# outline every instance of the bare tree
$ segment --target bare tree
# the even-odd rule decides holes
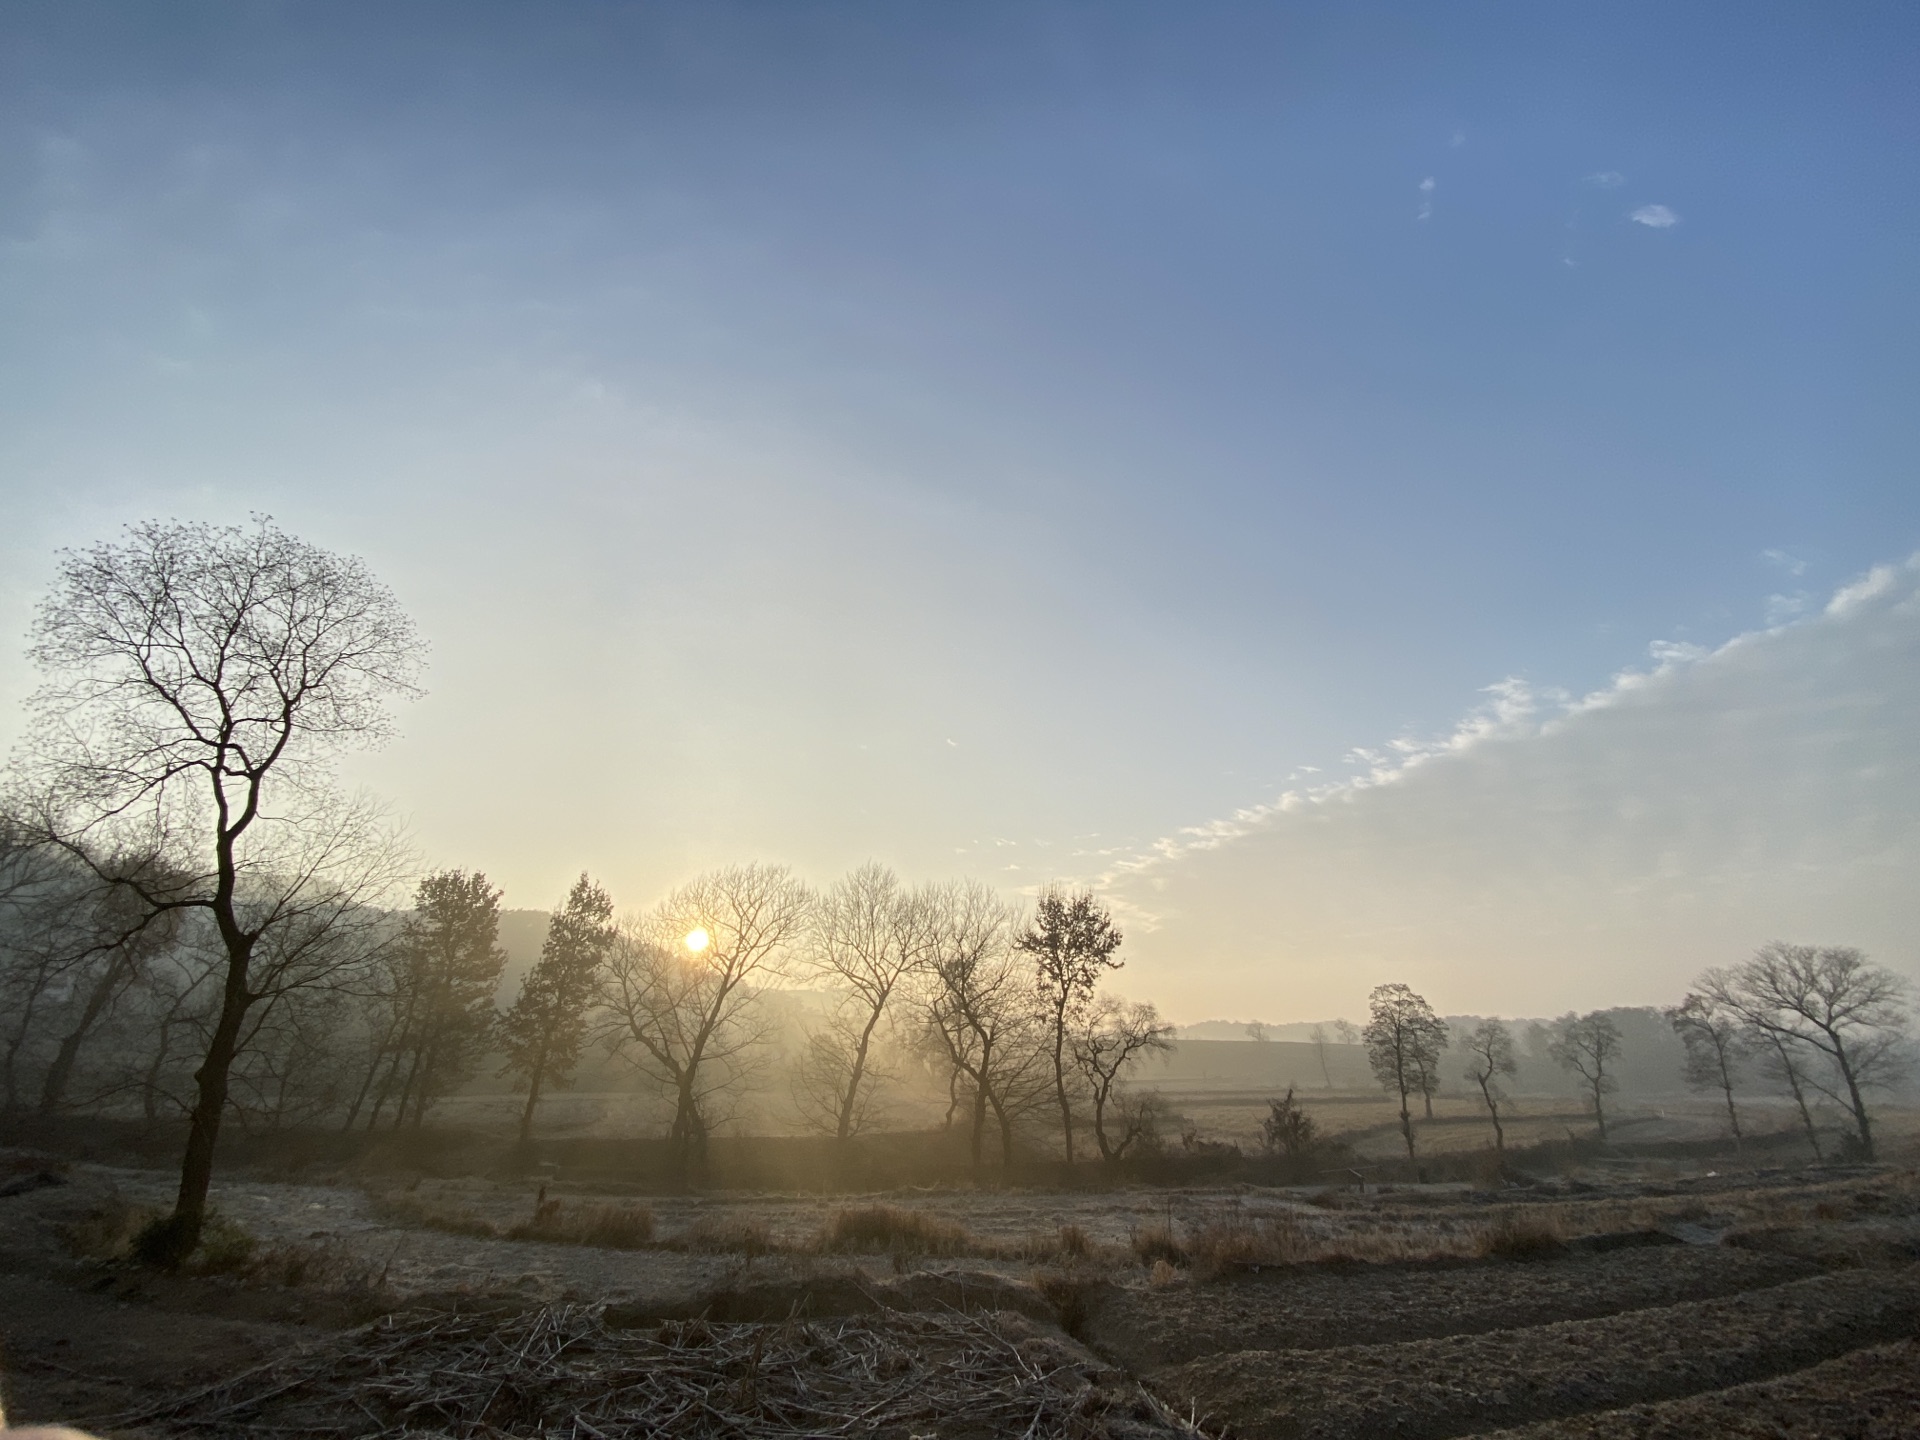
[[[1470,1058],[1465,1074],[1480,1090],[1495,1131],[1496,1150],[1504,1152],[1504,1133],[1498,1108],[1505,1097],[1500,1081],[1515,1074],[1517,1069],[1512,1036],[1506,1025],[1497,1019],[1488,1019],[1469,1032],[1463,1043]]]
[[[1255,1021],[1247,1023],[1244,1027],[1244,1032],[1249,1039],[1257,1043],[1267,1043],[1270,1039],[1269,1027],[1263,1022]]]
[[[1053,1077],[1067,1164],[1074,1162],[1073,1110],[1069,1090],[1071,1033],[1103,974],[1124,964],[1114,956],[1123,939],[1109,911],[1097,903],[1091,891],[1072,893],[1050,886],[1040,897],[1031,923],[1015,938],[1015,948],[1032,959],[1047,1017]]]
[[[1664,1013],[1686,1049],[1685,1080],[1694,1090],[1719,1090],[1722,1094],[1736,1150],[1741,1147],[1743,1139],[1733,1087],[1748,1056],[1748,1026],[1732,1007],[1696,990]]]
[[[1807,1095],[1808,1087],[1804,1073],[1806,1060],[1811,1057],[1801,1046],[1776,1033],[1750,1027],[1749,1042],[1762,1076],[1784,1087],[1794,1102],[1815,1159],[1823,1163],[1825,1158],[1816,1122]]]
[[[582,873],[551,922],[539,958],[524,979],[518,996],[499,1022],[498,1034],[506,1059],[505,1072],[520,1075],[529,1087],[519,1126],[520,1144],[530,1144],[538,1105],[545,1085],[563,1088],[570,1080],[586,1038],[588,1011],[599,991],[602,965],[614,943],[613,904],[606,891]]]
[[[1363,1033],[1373,1073],[1383,1087],[1399,1096],[1402,1133],[1410,1161],[1417,1158],[1408,1097],[1421,1087],[1423,1077],[1436,1069],[1439,1055],[1446,1045],[1447,1029],[1427,1001],[1404,984],[1377,985],[1369,994],[1370,1020]]]
[[[1328,1050],[1329,1038],[1327,1026],[1323,1024],[1315,1024],[1309,1033],[1310,1042],[1314,1046],[1316,1057],[1323,1074],[1323,1088],[1329,1090],[1333,1088],[1328,1060]]]
[[[153,916],[194,909],[211,916],[224,950],[221,1008],[202,1055],[175,1211],[143,1241],[149,1258],[175,1264],[197,1245],[230,1074],[251,1009],[264,999],[254,976],[254,953],[273,928],[338,910],[339,895],[362,897],[392,879],[392,852],[364,809],[339,801],[330,785],[330,761],[342,749],[376,744],[391,732],[389,700],[412,694],[424,650],[393,597],[359,562],[304,544],[262,518],[249,528],[154,522],[131,527],[122,541],[63,554],[54,589],[38,611],[30,654],[48,679],[32,700],[29,737],[21,757],[25,807],[46,841],[88,866],[96,855],[151,854],[165,866],[100,876],[133,893]]]
[[[989,1111],[999,1126],[1002,1164],[1012,1164],[1016,1119],[1036,1097],[1034,1081],[1042,1075],[1048,1053],[1044,1018],[1035,1014],[1033,987],[1014,948],[1015,916],[987,886],[967,882],[932,891],[934,948],[921,1004],[927,1027],[950,1068],[957,1101],[964,1086],[970,1108],[970,1157],[976,1170],[982,1166],[984,1137]]]
[[[844,1143],[862,1127],[870,1113],[878,1075],[874,1067],[875,1048],[890,1007],[906,983],[929,963],[932,951],[932,908],[926,896],[907,891],[889,869],[871,863],[852,872],[822,896],[815,910],[808,964],[812,976],[833,994],[833,1008],[821,1028],[810,1034],[797,1083],[798,1099],[811,1120]]]
[[[1618,1081],[1610,1068],[1620,1053],[1621,1038],[1617,1025],[1606,1012],[1596,1011],[1581,1017],[1570,1012],[1556,1023],[1548,1051],[1555,1063],[1580,1077],[1594,1111],[1599,1137],[1604,1142],[1607,1137],[1603,1098],[1618,1089]]]
[[[1799,1047],[1824,1060],[1831,1078],[1809,1070],[1800,1071],[1801,1078],[1842,1106],[1853,1121],[1852,1149],[1864,1160],[1874,1159],[1875,1149],[1865,1091],[1887,1082],[1904,1059],[1900,1049],[1908,1022],[1906,981],[1851,947],[1818,947],[1771,942],[1740,967],[1706,979],[1702,990],[1741,1016],[1753,1028],[1779,1041],[1784,1050]]]
[[[1103,1162],[1116,1163],[1136,1141],[1140,1140],[1152,1118],[1151,1112],[1127,1106],[1126,1074],[1146,1055],[1172,1050],[1173,1026],[1163,1023],[1152,1003],[1133,1003],[1106,996],[1082,1013],[1072,1040],[1072,1059],[1084,1082],[1092,1108],[1092,1123],[1096,1144]]]
[[[765,985],[787,977],[808,923],[812,894],[784,868],[752,865],[714,871],[676,890],[642,920],[622,926],[599,992],[614,1044],[644,1073],[668,1090],[675,1106],[670,1136],[676,1167],[683,1181],[704,1163],[709,1125],[707,1102],[718,1086],[735,1077],[739,1059],[767,1035],[751,1011]]]

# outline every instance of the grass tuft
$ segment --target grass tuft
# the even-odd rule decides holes
[[[893,1205],[871,1205],[838,1209],[829,1218],[820,1235],[817,1248],[828,1253],[889,1252],[930,1255],[960,1255],[977,1248],[964,1226],[926,1212]]]

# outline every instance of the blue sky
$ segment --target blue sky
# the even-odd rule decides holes
[[[1357,774],[1350,749],[1447,734],[1504,678],[1585,695],[1667,643],[1706,646],[1820,610],[1843,585],[1920,547],[1920,319],[1919,16],[1905,6],[1145,5],[59,5],[10,5],[0,27],[0,605],[22,631],[53,551],[151,514],[239,520],[252,510],[375,563],[435,640],[434,694],[405,717],[406,740],[355,770],[407,812],[428,862],[485,867],[518,903],[548,905],[583,864],[637,904],[703,863],[767,856],[823,876],[872,854],[918,876],[970,870],[1015,886],[1099,873],[1118,855],[1273,798],[1305,773]],[[32,677],[6,656],[0,690],[16,698]]]

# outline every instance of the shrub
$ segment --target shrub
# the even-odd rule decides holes
[[[1155,1260],[1149,1273],[1149,1285],[1154,1288],[1164,1288],[1175,1283],[1179,1278],[1179,1272],[1174,1266],[1164,1259]]]
[[[976,1248],[968,1231],[959,1224],[922,1211],[888,1204],[838,1209],[825,1224],[818,1243],[821,1250],[829,1252],[889,1251],[933,1255],[959,1255]]]
[[[132,1206],[115,1195],[98,1209],[60,1227],[59,1235],[67,1250],[76,1257],[97,1260],[123,1260],[133,1254],[137,1240],[164,1217],[152,1208]]]
[[[251,1267],[258,1249],[258,1241],[236,1222],[210,1210],[204,1217],[199,1243],[190,1260],[192,1267],[200,1273],[212,1275],[241,1273]]]
[[[1557,1225],[1549,1216],[1514,1213],[1499,1218],[1488,1227],[1481,1238],[1480,1252],[1483,1256],[1520,1260],[1534,1260],[1551,1258],[1564,1252],[1566,1247]]]
[[[1296,1099],[1293,1086],[1289,1086],[1284,1098],[1269,1101],[1269,1114],[1262,1122],[1262,1142],[1267,1153],[1298,1157],[1308,1154],[1319,1144],[1318,1126]]]

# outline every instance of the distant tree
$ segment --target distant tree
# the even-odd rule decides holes
[[[1266,1023],[1255,1021],[1245,1025],[1244,1032],[1250,1040],[1259,1043],[1264,1043],[1270,1040],[1270,1033]]]
[[[1553,1038],[1549,1044],[1549,1054],[1556,1064],[1580,1077],[1594,1111],[1599,1137],[1603,1142],[1607,1137],[1603,1098],[1618,1089],[1618,1080],[1611,1070],[1620,1052],[1621,1038],[1614,1020],[1603,1011],[1595,1011],[1581,1017],[1570,1012],[1555,1023]]]
[[[1348,1020],[1341,1018],[1332,1022],[1332,1028],[1335,1036],[1341,1044],[1355,1045],[1361,1042],[1362,1035],[1360,1027]]]
[[[1470,1059],[1464,1075],[1476,1084],[1481,1092],[1495,1132],[1497,1150],[1504,1152],[1504,1133],[1498,1107],[1505,1097],[1500,1082],[1502,1078],[1514,1075],[1517,1069],[1512,1036],[1506,1025],[1497,1019],[1487,1019],[1465,1036],[1464,1047]]]
[[[400,1128],[411,1110],[413,1128],[419,1129],[431,1104],[469,1078],[495,1024],[494,996],[508,956],[498,943],[500,893],[480,874],[454,870],[431,873],[418,884],[413,914],[407,919],[397,946],[405,1018],[394,1048],[391,1075],[400,1081],[393,1127]]]
[[[1853,1123],[1852,1149],[1861,1159],[1872,1160],[1875,1153],[1871,1119],[1864,1095],[1868,1089],[1888,1083],[1904,1059],[1900,1049],[1908,1022],[1906,981],[1851,947],[1817,947],[1773,942],[1761,948],[1750,961],[1706,983],[1703,991],[1741,1016],[1754,1029],[1777,1039],[1786,1050],[1802,1049],[1824,1062],[1824,1070],[1802,1070],[1802,1079],[1846,1109]]]
[[[1090,891],[1070,893],[1051,886],[1039,899],[1032,922],[1014,939],[1015,948],[1033,961],[1046,1014],[1052,1070],[1067,1163],[1074,1162],[1073,1114],[1069,1086],[1072,1070],[1069,1041],[1077,1019],[1090,1002],[1101,975],[1124,964],[1114,956],[1123,939],[1109,911],[1099,905]]]
[[[1417,1157],[1408,1098],[1421,1086],[1423,1076],[1437,1068],[1439,1056],[1447,1042],[1447,1028],[1426,1000],[1403,984],[1386,984],[1375,987],[1369,996],[1370,1020],[1363,1033],[1373,1074],[1382,1086],[1399,1097],[1401,1127],[1410,1162]]]
[[[152,868],[96,870],[99,878],[128,892],[153,917],[192,910],[211,918],[223,953],[219,1011],[205,1036],[173,1213],[143,1236],[142,1253],[159,1263],[179,1264],[198,1243],[231,1074],[254,1008],[281,991],[256,973],[255,956],[276,926],[308,930],[320,917],[343,917],[391,884],[398,864],[388,828],[330,784],[330,761],[342,749],[379,743],[390,731],[389,701],[415,693],[423,646],[392,595],[358,562],[305,544],[261,518],[248,528],[153,522],[130,527],[123,540],[63,554],[55,585],[37,613],[30,655],[49,680],[33,699],[15,813],[78,865],[93,867],[102,857],[152,856]],[[296,965],[282,977],[319,984],[319,972]]]
[[[1717,1090],[1722,1094],[1733,1139],[1738,1150],[1743,1140],[1734,1092],[1735,1083],[1748,1057],[1748,1028],[1740,1015],[1729,1006],[1696,990],[1664,1013],[1687,1050],[1684,1074],[1688,1085],[1695,1090]]]
[[[1315,1024],[1310,1031],[1309,1038],[1315,1049],[1316,1057],[1323,1074],[1323,1088],[1330,1090],[1333,1088],[1328,1061],[1327,1049],[1329,1042],[1328,1027],[1323,1024]]]
[[[607,892],[583,873],[550,923],[540,956],[523,981],[518,996],[499,1022],[498,1036],[506,1058],[505,1072],[520,1076],[528,1086],[518,1134],[522,1145],[531,1141],[538,1103],[546,1085],[562,1088],[569,1083],[587,1034],[588,1011],[597,994],[601,969],[614,942],[613,905]]]
[[[683,1181],[697,1174],[706,1158],[711,1096],[738,1076],[744,1056],[767,1037],[768,1027],[753,1009],[764,988],[789,977],[797,946],[803,941],[813,897],[783,866],[747,865],[713,871],[675,890],[642,920],[622,927],[600,990],[615,1048],[671,1095],[674,1111],[669,1134],[677,1174]]]
[[[1108,997],[1086,1008],[1072,1040],[1072,1058],[1084,1082],[1091,1103],[1094,1137],[1103,1162],[1116,1163],[1145,1133],[1153,1112],[1129,1104],[1125,1075],[1146,1055],[1172,1050],[1173,1026],[1163,1023],[1151,1003],[1131,1003]]]
[[[833,996],[833,1008],[822,1026],[809,1036],[795,1087],[804,1114],[819,1128],[844,1142],[864,1126],[871,1109],[877,1075],[873,1059],[881,1028],[902,988],[931,962],[933,933],[929,898],[906,890],[891,871],[874,863],[858,868],[826,892],[814,910],[807,962],[809,973]]]
[[[1294,1088],[1290,1085],[1284,1097],[1269,1101],[1269,1114],[1262,1121],[1262,1146],[1268,1154],[1282,1154],[1289,1158],[1298,1158],[1311,1152],[1320,1142],[1317,1124],[1295,1098]]]

